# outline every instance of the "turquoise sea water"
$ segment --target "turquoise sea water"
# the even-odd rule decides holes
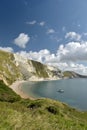
[[[87,110],[87,79],[67,79],[65,80],[50,81],[34,82],[26,82],[22,84],[22,90],[26,93],[33,97],[38,97],[36,98],[44,97],[53,99],[61,101],[66,103],[71,106],[75,107],[82,110]],[[63,89],[64,91],[64,93],[59,93],[58,91],[59,89]]]

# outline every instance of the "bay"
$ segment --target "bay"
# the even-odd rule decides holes
[[[63,102],[64,102],[73,107],[77,108],[81,110],[86,110],[87,112],[87,79],[79,78],[77,79],[69,79],[52,81],[48,81],[32,82],[26,82],[22,84],[22,91],[24,91],[26,93],[30,96],[34,98],[43,98],[41,97],[49,98]],[[62,93],[57,91],[61,89],[65,91]]]

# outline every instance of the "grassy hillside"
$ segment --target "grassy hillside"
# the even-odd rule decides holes
[[[0,82],[0,120],[0,130],[87,130],[87,113],[85,112],[80,112],[76,110],[73,108],[71,108],[65,104],[61,103],[60,102],[48,99],[43,99],[33,100],[25,99],[27,100],[22,99],[17,95],[10,89],[1,81]]]
[[[42,99],[44,100],[39,99],[39,100],[32,101],[26,100],[22,101],[22,99],[20,102],[10,103],[4,102],[0,102],[0,117],[1,115],[0,122],[0,129],[5,130],[41,130],[77,130],[87,130],[87,113],[85,113],[79,112],[74,109],[70,108],[66,105],[59,103],[59,102],[47,99]]]
[[[14,92],[6,85],[4,83],[1,79],[0,82],[0,101],[11,102],[11,103],[14,102],[19,101],[21,99],[20,96],[19,96]]]

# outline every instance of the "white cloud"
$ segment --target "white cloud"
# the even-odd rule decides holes
[[[0,51],[1,50],[8,52],[14,52],[13,48],[9,47],[0,47]]]
[[[75,32],[70,32],[66,33],[65,37],[66,39],[69,38],[71,40],[80,41],[81,39],[81,35]]]
[[[44,26],[45,24],[44,20],[43,22],[42,20],[39,24],[40,26]]]
[[[18,37],[14,39],[14,43],[18,46],[22,48],[25,48],[27,43],[30,41],[30,36],[29,38],[28,34],[22,33],[20,33]]]
[[[55,30],[53,29],[48,29],[47,32],[47,34],[51,34],[55,33]]]
[[[62,61],[74,61],[72,62],[79,61],[87,61],[87,42],[82,43],[76,42],[71,42],[69,43],[64,46],[65,45],[60,45],[59,49],[58,47],[57,55],[61,62]]]
[[[28,24],[33,25],[37,23],[37,21],[35,20],[28,22],[25,23]]]

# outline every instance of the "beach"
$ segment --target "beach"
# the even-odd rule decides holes
[[[17,94],[20,95],[21,98],[28,99],[28,98],[33,100],[35,99],[23,92],[23,90],[21,88],[22,83],[26,82],[28,82],[23,80],[21,81],[15,81],[12,85],[8,86]]]

